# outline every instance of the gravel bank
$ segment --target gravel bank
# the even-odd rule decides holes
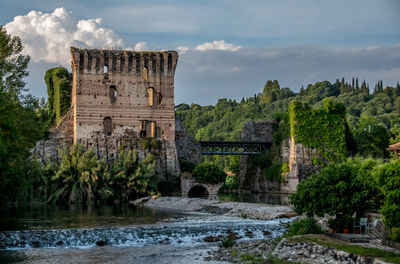
[[[197,198],[166,197],[160,197],[156,199],[151,199],[144,203],[144,206],[156,208],[167,208],[188,211],[193,211],[213,213],[230,216],[237,216],[245,218],[264,220],[269,220],[277,218],[288,218],[296,215],[290,206],[247,203],[231,202],[220,202],[216,200],[208,200]]]
[[[209,261],[222,261],[232,263],[269,263],[267,259],[272,256],[280,259],[284,259],[289,262],[319,264],[319,263],[340,264],[389,264],[389,263],[370,257],[366,257],[337,250],[312,243],[307,242],[303,243],[291,242],[284,238],[278,243],[273,240],[254,241],[239,243],[230,248],[219,248],[218,250],[208,252],[209,256],[205,257],[204,260]]]

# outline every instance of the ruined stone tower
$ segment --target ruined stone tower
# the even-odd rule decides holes
[[[100,137],[104,134],[113,137],[131,137],[140,136],[153,137],[168,140],[174,140],[175,136],[174,87],[174,77],[178,56],[175,51],[155,52],[143,52],[108,50],[82,50],[75,48],[71,48],[73,77],[72,90],[72,105],[74,118],[73,137],[75,143],[82,139]]]
[[[35,149],[35,154],[38,150],[40,156],[51,155],[57,155],[57,147],[64,143],[70,144],[79,143],[88,148],[93,147],[100,157],[115,158],[120,148],[138,146],[136,139],[149,137],[158,139],[162,144],[161,151],[158,156],[158,163],[159,171],[171,175],[179,175],[179,170],[175,142],[174,80],[175,71],[178,59],[178,55],[175,51],[143,52],[120,50],[90,50],[71,47],[72,67],[73,76],[71,108],[58,125],[52,129],[49,140],[39,143]]]

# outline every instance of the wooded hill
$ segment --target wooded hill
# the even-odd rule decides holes
[[[358,144],[357,152],[362,154],[383,157],[388,154],[381,150],[386,148],[390,137],[392,142],[399,141],[400,123],[400,87],[399,83],[394,87],[386,86],[380,81],[370,90],[364,80],[360,86],[358,78],[353,78],[350,84],[343,79],[332,83],[328,81],[317,82],[301,89],[299,93],[295,93],[288,88],[281,88],[277,80],[266,82],[263,92],[248,98],[244,98],[239,102],[227,98],[219,99],[216,105],[201,106],[197,104],[181,104],[176,108],[177,118],[183,122],[190,135],[199,140],[219,140],[223,141],[234,140],[239,140],[242,127],[245,122],[251,120],[281,120],[282,116],[286,115],[291,101],[295,100],[307,104],[313,108],[321,108],[323,98],[330,98],[345,105],[347,110],[347,118],[349,126]]]

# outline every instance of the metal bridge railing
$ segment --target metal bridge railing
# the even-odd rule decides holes
[[[272,142],[228,142],[206,141],[200,141],[201,149],[202,149],[201,153],[204,155],[255,155],[260,153],[268,149],[272,146]]]

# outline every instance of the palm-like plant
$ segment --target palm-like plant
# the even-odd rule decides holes
[[[83,202],[85,199],[91,203],[98,179],[98,175],[101,168],[101,164],[92,148],[84,153],[82,146],[77,143],[69,148],[65,148],[60,149],[60,154],[62,161],[56,174],[52,179],[58,183],[57,191],[53,194],[56,201],[67,201],[72,203]]]
[[[110,185],[113,190],[119,193],[115,195],[119,198],[128,200],[131,196],[135,197],[138,195],[155,190],[158,180],[154,172],[155,162],[154,156],[148,155],[143,161],[139,161],[138,153],[134,151],[120,151],[120,159],[113,164],[111,170]]]

